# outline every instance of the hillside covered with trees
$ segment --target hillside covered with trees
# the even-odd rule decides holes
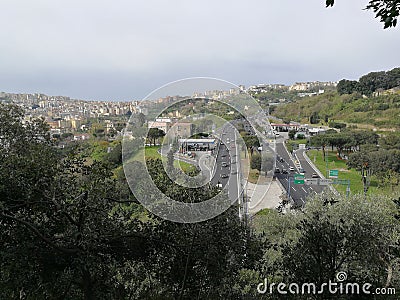
[[[329,125],[329,122],[344,123],[361,127],[383,129],[400,129],[400,67],[387,72],[373,72],[363,76],[357,81],[352,81],[344,79],[339,82],[337,86],[337,92],[328,92],[317,96],[300,98],[291,103],[277,106],[273,112],[273,115],[284,119],[289,119],[305,123]]]

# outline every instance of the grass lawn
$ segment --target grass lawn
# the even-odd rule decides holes
[[[249,175],[248,177],[248,181],[252,183],[257,184],[259,176],[259,171],[255,169],[250,169]]]
[[[161,157],[161,155],[158,151],[160,147],[158,146],[149,146],[145,148],[145,156],[146,158],[161,159],[166,162],[167,157]],[[173,165],[177,168],[180,168],[186,173],[196,170],[195,166],[185,162],[181,161],[175,160]],[[144,149],[140,149],[135,155],[132,159],[133,160],[137,160],[137,161],[141,160],[139,158],[143,156],[143,153]]]
[[[363,193],[363,186],[361,174],[357,171],[353,169],[348,169],[345,160],[338,159],[336,155],[336,151],[326,151],[328,159],[328,164],[323,159],[322,150],[311,150],[306,153],[310,159],[317,167],[324,176],[328,178],[327,175],[327,167],[331,170],[339,170],[339,174],[338,179],[343,179],[350,180],[350,189],[352,194],[359,193]],[[385,193],[386,195],[386,190],[382,188],[378,188],[376,180],[372,177],[368,193],[374,193],[372,194],[381,193],[379,194]],[[341,193],[345,194],[347,185],[335,185],[335,188]]]

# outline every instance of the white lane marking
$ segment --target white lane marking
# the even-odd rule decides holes
[[[296,190],[292,185],[293,190],[296,191]]]
[[[305,187],[301,187],[302,190],[306,193],[308,192],[303,188]]]
[[[236,181],[237,187],[237,195],[238,201],[240,204],[240,190],[241,184],[240,179],[240,162],[237,162],[238,165],[236,166],[237,172],[237,183]],[[237,140],[237,133],[238,132],[234,131],[234,138],[235,146],[234,151],[235,149],[235,154],[238,153],[238,148],[237,150],[238,145]]]

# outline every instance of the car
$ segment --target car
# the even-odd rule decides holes
[[[283,168],[285,169],[282,169],[282,173],[285,174],[289,173],[288,172],[287,169]]]
[[[291,166],[290,166],[289,170],[291,171],[289,172],[294,172],[295,170],[295,168]]]
[[[226,162],[222,162],[221,166],[224,167],[228,167],[228,163]]]
[[[316,173],[312,173],[312,178],[319,178],[318,174]]]
[[[275,173],[280,173],[280,169],[278,167],[276,168],[275,169]]]
[[[223,178],[227,178],[230,176],[227,174],[221,174],[220,177]]]
[[[304,175],[305,171],[303,168],[299,168],[299,173],[303,175]]]
[[[224,153],[220,156],[222,157],[226,157],[227,155],[228,154]]]
[[[281,158],[278,160],[282,163],[284,163],[285,162],[283,158]]]

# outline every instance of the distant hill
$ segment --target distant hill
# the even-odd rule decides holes
[[[361,77],[359,81],[349,81],[345,79],[341,80],[337,87],[337,92],[330,92],[312,97],[306,97],[298,99],[291,103],[280,105],[275,108],[272,114],[280,118],[294,120],[306,123],[323,124],[327,126],[329,122],[344,123],[358,127],[371,128],[376,128],[380,130],[400,130],[400,67],[390,71],[374,72],[368,74]]]

